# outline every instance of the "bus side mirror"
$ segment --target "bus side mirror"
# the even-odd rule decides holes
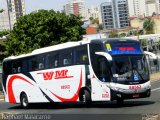
[[[96,55],[100,55],[105,57],[108,61],[111,66],[113,61],[112,59],[112,56],[109,54],[105,52],[95,52]]]
[[[153,61],[154,65],[157,65],[158,63],[158,58],[154,53],[146,51],[144,51],[145,54],[151,56],[152,59],[153,57]]]

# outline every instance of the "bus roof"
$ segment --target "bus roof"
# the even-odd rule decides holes
[[[20,56],[11,56],[7,58],[4,59],[4,61],[6,61],[16,59],[23,58],[36,55],[39,54],[40,54],[53,51],[59,50],[63,49],[77,46],[87,44],[91,41],[79,41],[77,42],[69,42],[56,45],[42,48],[33,50],[31,53],[19,55]]]
[[[7,58],[4,59],[4,61],[7,61],[16,59],[23,58],[36,55],[39,54],[40,54],[53,51],[59,50],[63,49],[77,46],[86,44],[91,43],[101,43],[110,42],[108,43],[117,42],[124,41],[133,42],[134,40],[134,42],[137,40],[126,39],[114,38],[110,38],[108,39],[97,39],[85,41],[71,42],[64,43],[52,46],[42,48],[34,50],[30,53],[26,54],[24,54],[17,56],[11,56]]]

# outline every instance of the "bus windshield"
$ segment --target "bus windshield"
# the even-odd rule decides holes
[[[116,74],[118,75],[117,79],[117,83],[119,81],[136,81],[134,82],[140,81],[144,81],[149,80],[149,73],[147,65],[147,63],[146,59],[144,55],[128,55],[122,56],[122,55],[120,56],[111,56],[113,57],[115,73]]]

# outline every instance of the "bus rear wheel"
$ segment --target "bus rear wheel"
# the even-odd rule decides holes
[[[26,94],[24,93],[23,92],[20,98],[21,106],[23,109],[27,109],[29,106],[28,98]]]

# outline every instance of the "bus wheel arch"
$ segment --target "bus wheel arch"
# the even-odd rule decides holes
[[[79,100],[82,102],[91,102],[91,90],[89,88],[85,87],[84,87],[80,89],[79,94]]]
[[[27,94],[23,91],[24,92],[21,92],[20,96],[20,100],[21,106],[22,108],[27,109],[29,107],[29,103]]]

